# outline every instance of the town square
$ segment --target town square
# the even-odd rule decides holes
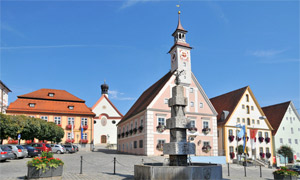
[[[299,2],[265,1],[149,1],[137,0],[115,1],[5,1],[1,1],[0,94],[1,105],[0,124],[1,179],[167,179],[300,179],[300,151],[299,28]]]

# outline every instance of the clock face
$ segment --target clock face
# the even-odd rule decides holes
[[[188,61],[189,59],[189,51],[184,50],[180,49],[179,51],[180,57],[181,60]]]

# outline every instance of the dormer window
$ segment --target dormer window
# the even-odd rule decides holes
[[[35,107],[35,103],[29,103],[29,107]]]
[[[49,98],[50,97],[54,97],[54,93],[48,93]]]
[[[73,110],[74,108],[74,106],[68,106],[68,109]]]

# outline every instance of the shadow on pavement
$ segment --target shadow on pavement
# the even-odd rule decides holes
[[[119,154],[117,150],[109,149],[94,149],[93,153],[94,152],[101,152],[107,154]]]
[[[106,173],[102,172],[105,174],[117,176],[124,177],[124,180],[133,180],[134,178],[135,177],[131,175],[127,175],[116,173],[117,174],[110,173]]]

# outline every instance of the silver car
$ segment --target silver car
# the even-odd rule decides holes
[[[7,144],[9,145],[4,145],[8,147],[12,150],[12,151],[14,155],[14,159],[27,157],[28,155],[28,153],[27,148],[26,150],[23,146],[19,145],[15,145]]]
[[[0,146],[0,161],[7,161],[5,160],[10,159],[14,157],[14,155],[12,151],[9,147],[1,145]]]
[[[60,153],[65,153],[66,152],[65,148],[61,145],[57,144],[51,144],[51,148],[53,153],[62,154]]]

